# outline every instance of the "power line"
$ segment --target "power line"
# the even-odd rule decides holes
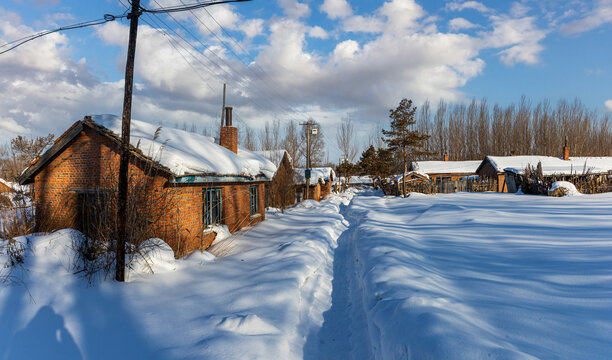
[[[141,11],[154,14],[178,12],[190,10],[194,10],[200,8],[207,7],[213,5],[229,3],[252,1],[250,0],[222,0],[224,1],[219,1],[199,2],[192,4],[180,6],[172,6],[163,8],[151,9],[147,9],[140,7]]]
[[[0,48],[8,46],[14,43],[14,45],[7,49],[0,52],[0,56],[1,55],[10,51],[28,42],[50,34],[62,31],[83,28],[87,27],[100,25],[121,18],[129,17],[127,14],[121,15],[117,15],[105,14],[103,18],[79,23],[65,26],[52,30],[48,30],[24,37],[10,42],[0,46]]]

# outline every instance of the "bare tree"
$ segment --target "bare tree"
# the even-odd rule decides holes
[[[302,156],[300,142],[297,128],[295,122],[290,121],[287,126],[285,130],[285,136],[282,142],[282,145],[285,151],[286,150],[290,157],[294,168],[299,167],[300,160]]]
[[[247,149],[252,151],[257,150],[257,146],[254,132],[252,128],[250,128],[247,124],[243,125],[239,132],[240,134],[240,142],[243,147]]]
[[[354,127],[350,118],[351,117],[347,115],[342,121],[338,128],[336,136],[338,148],[346,161],[353,163],[357,155],[358,150],[355,143],[354,134]]]

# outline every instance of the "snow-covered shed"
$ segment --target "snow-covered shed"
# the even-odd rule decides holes
[[[332,192],[332,184],[336,177],[335,171],[330,167],[318,167],[316,168],[311,168],[310,173],[310,180],[307,198],[319,201]],[[306,183],[306,168],[295,168],[296,200],[297,203],[305,199]]]
[[[479,160],[475,161],[469,160],[471,161],[415,161],[410,164],[409,170],[417,174],[424,174],[428,176],[431,181],[437,181],[450,180],[455,181],[461,178],[475,174],[476,170],[482,161]]]
[[[163,238],[174,250],[177,256],[199,249],[205,249],[212,243],[216,234],[208,230],[212,226],[220,224],[227,225],[231,232],[265,219],[264,200],[265,187],[276,171],[276,166],[265,157],[237,146],[237,129],[231,125],[231,109],[226,124],[222,127],[219,145],[211,137],[176,129],[160,127],[143,121],[132,120],[130,135],[130,178],[133,183],[148,181],[151,185],[151,190],[167,196],[169,205],[162,210],[158,221],[151,225],[151,236]],[[65,228],[83,228],[82,202],[90,201],[92,193],[115,191],[118,177],[121,125],[121,118],[113,115],[88,116],[76,122],[45,152],[28,166],[20,176],[20,184],[33,184],[34,200],[39,211],[45,209],[45,216],[54,216],[54,222]]]

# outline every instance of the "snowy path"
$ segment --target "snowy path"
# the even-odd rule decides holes
[[[330,309],[323,314],[325,320],[317,333],[311,333],[304,348],[304,359],[308,360],[345,359],[372,359],[372,354],[362,300],[362,286],[356,277],[357,273],[356,268],[359,264],[355,263],[355,249],[353,239],[356,226],[351,223],[347,211],[351,204],[341,206],[341,213],[349,223],[349,228],[342,233],[338,240],[338,245],[334,253],[333,277]]]

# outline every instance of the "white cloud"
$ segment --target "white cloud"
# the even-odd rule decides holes
[[[297,18],[308,17],[310,14],[310,9],[308,5],[304,3],[301,3],[297,0],[278,0],[278,4],[283,10],[286,15],[293,18]]]
[[[466,29],[470,29],[478,27],[478,25],[474,24],[467,20],[463,18],[453,18],[449,23],[449,28],[454,31],[457,31]]]
[[[352,11],[351,7],[346,0],[324,0],[323,4],[320,6],[320,10],[327,14],[327,16],[331,19],[344,18],[352,15]]]
[[[354,59],[356,54],[360,49],[359,43],[353,40],[346,40],[339,43],[334,50],[333,55],[334,62],[339,63],[345,60],[349,60]]]
[[[607,110],[612,112],[612,99],[608,100],[607,99],[604,103],[606,108],[607,108]]]
[[[252,38],[263,34],[264,28],[264,19],[248,19],[250,20],[243,21],[239,28],[248,38]]]
[[[585,32],[596,28],[612,21],[612,0],[597,0],[597,2],[593,9],[580,19],[561,25],[561,31],[566,34],[575,34]]]
[[[5,117],[0,117],[0,130],[11,133],[13,135],[12,136],[21,134],[21,135],[30,133],[30,129],[18,124],[13,118]]]
[[[375,33],[379,33],[383,31],[384,23],[381,19],[371,16],[365,17],[360,15],[356,15],[348,18],[344,20],[343,25],[343,30],[347,32],[354,32]]]
[[[378,11],[379,13],[387,18],[386,28],[390,31],[397,32],[406,29],[415,29],[419,26],[418,19],[420,19],[426,14],[422,7],[413,0],[392,0],[392,1],[384,3],[382,7]]]
[[[508,65],[513,65],[517,63],[535,64],[539,62],[539,55],[544,48],[539,42],[546,37],[547,31],[537,27],[535,17],[512,18],[513,17],[503,16],[491,16],[491,20],[493,25],[493,31],[489,33],[483,33],[483,39],[485,47],[494,48],[507,48],[499,52],[502,62]]]
[[[309,31],[309,36],[313,38],[326,39],[330,38],[329,37],[329,35],[327,31],[321,27],[319,26],[313,26]]]
[[[462,11],[466,9],[470,9],[485,13],[491,12],[491,9],[490,9],[480,2],[474,1],[467,1],[461,2],[457,1],[454,1],[447,3],[447,9],[454,11]]]

